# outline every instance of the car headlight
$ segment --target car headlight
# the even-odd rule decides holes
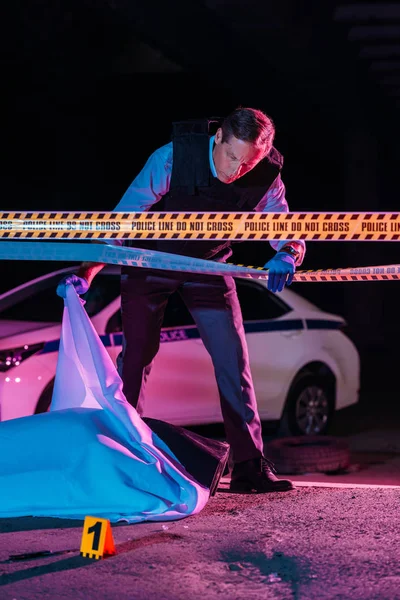
[[[12,368],[19,366],[26,359],[39,351],[44,348],[44,343],[40,343],[36,344],[27,344],[21,347],[9,349],[10,350],[0,350],[0,372],[5,372]]]

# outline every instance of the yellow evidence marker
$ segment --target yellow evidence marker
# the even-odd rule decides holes
[[[115,548],[110,521],[107,519],[103,519],[95,517],[86,516],[84,522],[80,551],[81,555],[88,558],[97,559],[115,554]]]

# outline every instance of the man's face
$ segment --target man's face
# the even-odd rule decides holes
[[[249,142],[242,141],[232,136],[229,141],[222,142],[222,130],[220,127],[215,134],[215,145],[213,151],[213,157],[218,179],[224,183],[229,184],[241,177],[256,166],[266,154],[265,147],[259,147]]]

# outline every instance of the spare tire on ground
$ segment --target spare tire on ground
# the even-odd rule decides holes
[[[276,470],[278,474],[301,474],[315,472],[331,473],[344,470],[350,466],[350,448],[346,441],[332,436],[297,436],[293,437],[279,438],[266,444],[264,451],[266,457],[274,463]]]

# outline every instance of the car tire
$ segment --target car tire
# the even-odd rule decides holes
[[[267,443],[264,449],[265,456],[274,463],[275,468],[278,474],[302,474],[315,472],[330,473],[339,472],[348,468],[350,464],[350,450],[346,441],[332,436],[294,436],[296,437],[279,438]]]
[[[52,380],[46,387],[42,393],[39,399],[35,410],[35,414],[38,414],[48,412],[51,402],[53,393],[54,385],[54,380]]]
[[[280,422],[279,431],[279,436],[324,435],[328,432],[333,418],[334,410],[334,397],[332,383],[328,378],[309,372],[304,372],[296,379],[290,389],[284,411]]]

